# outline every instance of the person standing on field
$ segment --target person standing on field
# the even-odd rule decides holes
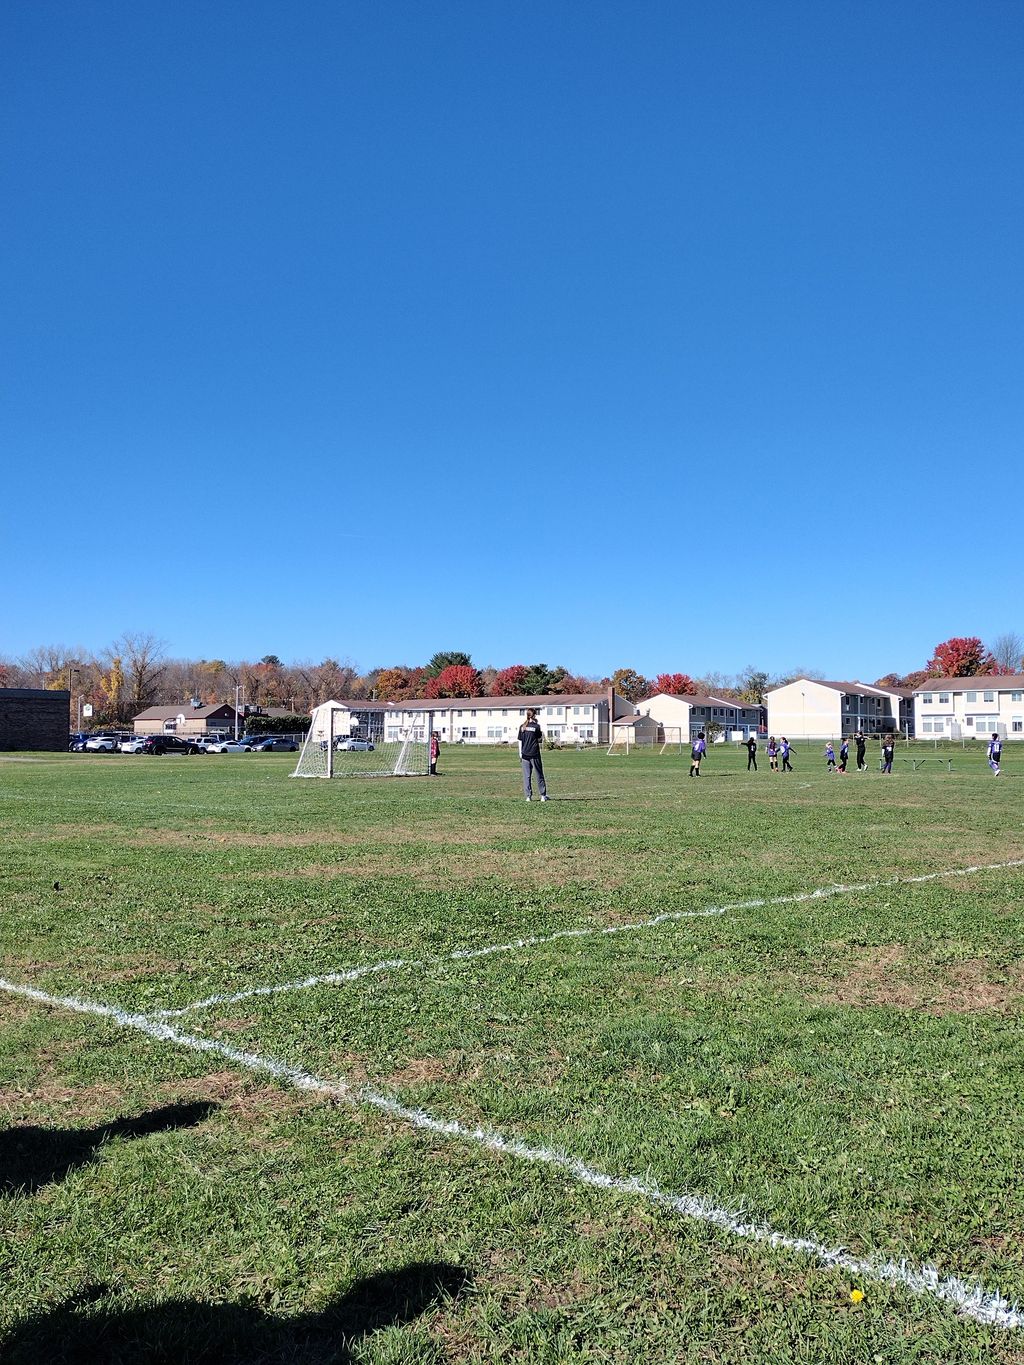
[[[777,756],[778,752],[776,740],[774,736],[770,736],[767,743],[767,751],[770,771],[774,772],[778,772],[778,760]]]
[[[895,741],[892,735],[886,735],[883,741],[882,750],[883,765],[882,771],[886,773],[891,773],[895,746]]]
[[[780,746],[780,753],[782,760],[782,772],[793,771],[790,760],[791,747],[787,738],[782,736]]]
[[[524,723],[520,727],[518,733],[518,749],[522,767],[524,796],[527,801],[532,801],[532,777],[536,775],[540,800],[545,803],[548,799],[541,755],[541,748],[544,737],[535,709],[528,709]]]
[[[438,732],[434,730],[431,734],[429,744],[429,775],[437,775],[437,764],[439,756],[440,741]]]
[[[706,743],[703,731],[699,731],[696,739],[691,746],[691,763],[689,777],[700,777],[700,765],[706,751]]]
[[[855,736],[857,771],[866,771],[867,767],[866,760],[866,740],[862,732],[858,731]]]
[[[841,744],[839,754],[839,764],[838,771],[843,774],[846,774],[849,752],[849,742],[848,738],[844,737]]]
[[[757,762],[756,758],[757,750],[757,741],[755,736],[752,735],[747,738],[746,745],[748,752],[748,760],[747,771],[753,770],[757,772]]]
[[[1001,740],[997,732],[993,732],[988,747],[988,763],[993,772],[996,776],[1000,775],[1001,746]]]
[[[833,743],[830,739],[826,745],[824,753],[826,758],[827,772],[831,773],[836,770],[836,761]]]

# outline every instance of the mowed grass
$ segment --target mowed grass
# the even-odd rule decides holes
[[[407,964],[350,981],[217,1004],[170,1021],[184,1031],[394,1097],[403,1104],[743,1213],[751,1220],[874,1259],[928,1263],[1024,1301],[1023,869],[1009,867],[916,883],[888,880],[1024,858],[1024,746],[993,779],[980,752],[952,748],[915,771],[827,776],[818,747],[797,750],[793,775],[746,774],[744,753],[715,747],[698,782],[680,755],[547,754],[552,801],[524,803],[514,751],[445,748],[440,780],[292,782],[290,754],[164,758],[79,755],[0,759],[0,958],[6,979],[143,1013],[398,958]],[[561,1171],[416,1130],[395,1117],[295,1090],[237,1065],[92,1018],[0,993],[0,1359],[147,1361],[1024,1361],[1024,1333],[981,1326],[943,1304],[688,1220],[632,1195],[591,1190]],[[459,959],[450,954],[559,931],[633,925],[654,917],[879,880],[885,885]]]

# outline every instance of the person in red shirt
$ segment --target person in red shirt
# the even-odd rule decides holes
[[[437,731],[432,731],[429,742],[429,774],[436,776],[440,745],[439,735]]]

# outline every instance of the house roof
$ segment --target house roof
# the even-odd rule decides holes
[[[1019,691],[1024,689],[1024,673],[1011,675],[978,675],[966,677],[940,677],[931,679],[913,690],[912,695],[940,691],[953,691],[958,692],[971,690]]]
[[[194,708],[188,703],[180,703],[172,706],[155,706],[146,709],[136,715],[133,720],[164,720],[171,719],[183,714],[187,717],[207,718],[226,709],[233,714],[234,710],[230,703],[221,703]]]
[[[913,689],[894,687],[881,687],[856,681],[841,681],[817,679],[798,678],[783,686],[790,686],[799,682],[822,687],[845,694],[865,696],[886,696],[897,695],[908,698],[913,695]],[[782,689],[773,688],[768,690],[768,696]]]
[[[711,695],[695,694],[657,694],[668,696],[675,700],[684,701],[692,707],[697,706],[709,706],[728,707],[741,710],[759,709],[760,704],[719,697]],[[652,697],[645,700],[653,700]]]

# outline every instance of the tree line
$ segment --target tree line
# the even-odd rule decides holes
[[[240,701],[251,707],[284,709],[296,715],[307,715],[318,703],[336,698],[394,701],[467,697],[596,693],[611,687],[633,704],[658,693],[709,694],[750,704],[762,704],[767,691],[799,677],[818,678],[824,676],[814,668],[795,668],[775,676],[750,665],[738,674],[663,671],[650,678],[627,666],[601,677],[573,673],[565,667],[542,663],[476,667],[467,652],[439,650],[426,664],[378,667],[361,674],[353,664],[332,658],[286,664],[274,653],[255,661],[197,660],[168,658],[163,643],[151,634],[127,631],[98,653],[55,645],[38,647],[20,659],[0,660],[0,687],[71,688],[73,717],[80,702],[93,706],[93,724],[124,725],[149,706],[187,704],[194,698],[204,704]],[[979,637],[953,637],[938,644],[924,668],[904,675],[889,673],[875,681],[880,686],[919,686],[930,678],[1024,671],[1024,637],[1008,631],[986,646]]]

